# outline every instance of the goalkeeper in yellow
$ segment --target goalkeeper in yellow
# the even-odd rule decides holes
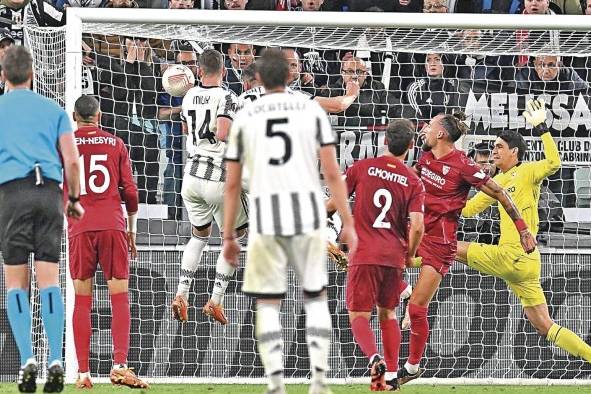
[[[499,206],[501,227],[499,245],[491,245],[472,242],[458,242],[457,260],[482,273],[489,274],[503,279],[520,300],[526,316],[539,334],[544,336],[551,342],[576,357],[581,357],[591,364],[591,347],[571,331],[555,323],[550,317],[545,297],[540,283],[541,267],[541,259],[539,249],[530,254],[526,254],[520,244],[520,233],[504,209]],[[534,134],[540,135],[543,143],[545,160],[522,163],[526,150],[525,141],[521,135],[511,130],[502,131],[494,143],[493,159],[500,173],[493,179],[507,191],[518,208],[525,223],[534,236],[538,230],[538,203],[540,195],[540,186],[543,180],[557,171],[561,164],[558,150],[545,122],[546,118],[545,103],[540,100],[528,100],[527,109],[523,114],[527,122],[533,126]],[[470,217],[480,213],[496,201],[480,191],[466,205],[462,212],[463,216]]]

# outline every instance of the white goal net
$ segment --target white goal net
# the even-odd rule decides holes
[[[543,153],[540,139],[532,137],[520,115],[528,97],[544,97],[550,117],[549,125],[561,153],[562,169],[543,184],[540,208],[541,227],[538,237],[543,259],[542,283],[553,319],[591,342],[591,182],[590,178],[591,148],[591,33],[579,17],[486,16],[446,15],[443,22],[436,15],[293,13],[289,16],[251,13],[145,10],[91,10],[70,12],[69,30],[27,27],[28,44],[35,53],[36,89],[71,110],[79,93],[95,94],[101,101],[103,127],[124,139],[129,148],[140,192],[139,257],[131,266],[130,291],[132,323],[129,362],[140,376],[159,381],[213,381],[230,383],[252,381],[265,375],[255,347],[252,301],[241,293],[242,273],[239,269],[226,294],[225,305],[230,324],[223,328],[200,314],[213,285],[220,238],[214,234],[196,273],[189,301],[189,323],[172,321],[169,308],[177,288],[183,246],[190,237],[190,227],[179,195],[185,157],[179,119],[164,116],[162,110],[180,105],[179,99],[164,95],[160,77],[167,64],[182,63],[192,66],[202,48],[214,47],[226,54],[226,85],[240,95],[242,71],[265,46],[298,48],[292,86],[318,96],[335,97],[345,94],[347,79],[357,79],[362,87],[357,100],[343,112],[330,115],[339,137],[338,158],[343,171],[356,160],[380,154],[387,120],[402,117],[412,119],[419,128],[436,113],[462,110],[467,114],[472,133],[464,138],[461,146],[486,164],[496,132],[508,128],[523,131],[530,150],[526,160],[539,159]],[[589,383],[591,366],[572,358],[539,336],[524,317],[518,301],[502,281],[456,265],[445,278],[429,312],[431,332],[424,360],[427,378],[440,378],[442,382],[550,382]],[[329,376],[342,383],[368,375],[367,361],[353,341],[345,304],[345,275],[330,264],[328,294],[333,326]],[[302,298],[298,291],[290,291],[282,306],[286,378],[306,380],[309,369]],[[90,367],[93,375],[107,376],[111,366],[110,305],[105,281],[98,273],[92,318],[93,330]],[[494,208],[473,220],[461,220],[459,239],[492,243],[498,239],[498,216]],[[408,357],[408,330],[402,336],[401,361]],[[142,43],[141,55],[129,55],[130,42]],[[68,372],[75,371],[76,361],[69,356]],[[417,271],[408,271],[409,283],[416,281]],[[418,157],[413,151],[409,163]]]

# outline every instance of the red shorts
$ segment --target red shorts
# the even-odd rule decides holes
[[[126,233],[115,230],[105,230],[103,231],[96,231],[84,232],[69,238],[69,266],[71,278],[83,280],[93,278],[99,263],[106,280],[117,279],[129,279],[129,271],[128,244]]]
[[[347,274],[346,300],[348,310],[352,312],[371,312],[375,306],[388,309],[393,309],[398,307],[403,277],[403,269],[378,265],[363,264],[351,266]]]
[[[447,274],[455,259],[457,248],[457,243],[441,243],[439,238],[435,238],[425,235],[422,240],[416,254],[422,258],[422,265],[428,265],[432,267],[443,277]]]

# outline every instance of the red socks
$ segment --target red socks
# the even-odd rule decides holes
[[[351,326],[354,338],[361,350],[366,356],[368,359],[378,352],[375,337],[370,325],[369,320],[362,317],[357,317],[351,322]]]
[[[91,318],[92,296],[82,295],[75,295],[75,302],[72,320],[75,346],[79,372],[89,372],[89,353],[91,333]]]
[[[400,328],[397,323],[397,320],[386,320],[380,322],[381,333],[384,351],[384,356],[388,372],[395,372],[398,370],[399,358],[399,353],[401,338]]]
[[[411,324],[411,331],[409,347],[409,354],[408,363],[414,365],[419,364],[423,355],[429,334],[429,326],[427,316],[428,308],[409,303],[409,312]]]
[[[124,292],[125,293],[111,294],[112,321],[111,328],[113,344],[113,364],[126,364],[129,346],[130,324],[130,311],[128,293]]]

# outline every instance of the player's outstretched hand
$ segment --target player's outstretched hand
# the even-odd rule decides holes
[[[67,216],[76,219],[81,219],[84,215],[85,211],[79,201],[73,203],[69,201],[67,205],[66,212]]]
[[[134,232],[128,231],[127,233],[129,249],[130,254],[132,259],[136,259],[138,254],[137,253],[136,237],[136,233]]]
[[[519,232],[520,234],[520,242],[523,248],[526,253],[531,253],[535,250],[537,243],[535,237],[530,233],[528,229],[524,229]]]
[[[234,267],[237,268],[239,264],[239,260],[240,246],[236,239],[224,239],[223,242],[222,251],[224,259]]]
[[[546,119],[546,113],[545,104],[544,100],[531,99],[527,101],[526,106],[527,110],[522,113],[526,121],[535,128],[545,123]]]
[[[351,223],[343,224],[340,236],[340,242],[347,244],[349,252],[349,256],[352,256],[355,252],[357,248],[358,240],[357,234],[354,227],[353,220]]]

